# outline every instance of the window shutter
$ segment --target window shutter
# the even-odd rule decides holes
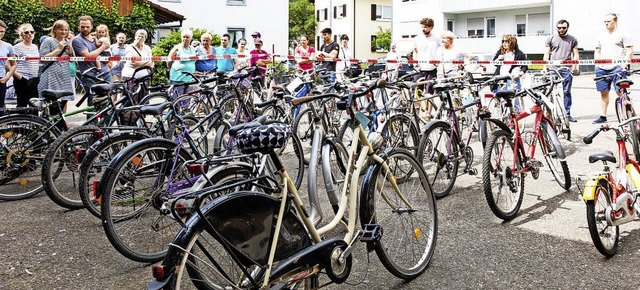
[[[376,4],[371,4],[371,20],[377,20],[376,9]]]
[[[320,10],[317,10],[316,13],[316,21],[318,21],[319,23],[320,19]]]
[[[342,16],[345,17],[346,17],[346,12],[347,14],[346,9],[346,5],[345,3],[342,7]]]
[[[334,6],[333,9],[333,18],[336,19],[337,17],[337,6]]]
[[[327,20],[328,18],[328,8],[325,8],[324,11],[324,20]]]

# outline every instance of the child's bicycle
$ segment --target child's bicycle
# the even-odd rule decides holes
[[[640,216],[640,205],[637,201],[640,196],[640,168],[637,161],[630,159],[624,142],[630,135],[622,128],[628,124],[640,120],[640,115],[626,120],[615,127],[605,124],[582,139],[587,144],[592,143],[593,138],[601,132],[611,130],[615,131],[619,160],[617,160],[613,152],[609,151],[593,154],[589,158],[590,164],[602,160],[604,167],[603,171],[595,173],[587,179],[582,192],[582,199],[586,202],[588,227],[593,243],[600,253],[607,257],[615,255],[618,249],[619,237],[619,225],[632,221]],[[611,170],[607,162],[618,163],[617,170]],[[579,179],[577,184],[582,184]],[[635,123],[630,125],[637,126]]]

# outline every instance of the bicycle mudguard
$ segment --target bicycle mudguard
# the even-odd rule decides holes
[[[486,122],[488,122],[494,124],[500,128],[502,130],[508,133],[511,137],[513,134],[512,130],[505,124],[501,121],[497,119],[491,118],[485,118],[487,119],[482,119]]]
[[[209,169],[207,170],[206,177],[202,176],[194,183],[190,190],[192,192],[199,190],[203,188],[207,185],[208,181],[207,179],[211,179],[215,175],[225,170],[232,168],[244,169],[248,171],[248,172],[252,172],[253,167],[249,162],[239,161],[235,160],[237,161],[226,162],[218,164],[213,166],[209,166]]]
[[[565,161],[566,159],[566,155],[562,146],[552,126],[549,122],[544,122],[544,121],[540,123],[542,124],[540,125],[544,127],[543,129],[548,131],[549,132],[553,132],[553,134],[548,134],[551,140],[552,144],[554,147],[560,161]]]
[[[602,180],[607,181],[606,176],[602,175],[592,175],[589,180],[587,180],[582,193],[582,198],[584,201],[595,200],[595,191],[597,186],[601,179]]]

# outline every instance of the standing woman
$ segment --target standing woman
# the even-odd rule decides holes
[[[183,60],[173,61],[169,60],[168,65],[170,65],[170,84],[178,84],[193,81],[192,77],[181,72],[186,72],[195,73],[195,60]],[[185,57],[196,56],[196,49],[190,45],[193,34],[191,30],[183,30],[181,33],[182,42],[172,48],[169,54],[169,59],[176,57]],[[179,93],[182,94],[186,92],[188,88],[184,87],[182,92]]]
[[[30,98],[37,98],[38,94],[37,85],[38,87],[39,60],[18,60],[16,63],[16,69],[13,74],[14,82],[13,82],[17,98],[17,107],[28,107]],[[13,49],[16,57],[40,57],[38,46],[33,43],[35,31],[31,24],[25,23],[18,27],[17,32],[20,38],[18,43],[13,46]]]
[[[8,61],[8,71],[4,70],[7,68],[5,61],[0,61],[0,108],[5,108],[5,104],[6,84],[13,74],[16,68],[15,61]],[[2,41],[8,27],[4,21],[0,20],[0,57],[10,57],[14,56],[13,46],[6,42]]]
[[[142,29],[135,31],[133,43],[126,47],[125,57],[152,57],[152,52],[150,47],[144,43],[147,37],[147,32]],[[154,62],[150,60],[138,60],[134,61],[129,58],[124,64],[122,71],[122,77],[124,82],[128,87],[128,91],[134,92],[138,89],[135,85],[135,83],[129,80],[135,76],[133,74],[135,69],[146,66],[147,67],[154,67]],[[141,87],[141,92],[137,95],[140,99],[148,94],[148,87],[150,84],[150,80],[147,80]],[[140,78],[145,76],[150,73],[150,70],[141,70],[136,73],[135,78]],[[139,100],[131,100],[135,103],[139,103]]]
[[[519,49],[516,37],[511,34],[507,34],[502,37],[502,41],[500,47],[492,60],[507,61],[526,60],[526,55]],[[521,91],[521,82],[520,78],[528,69],[528,65],[500,65],[502,66],[497,66],[496,71],[500,75],[510,75],[514,81],[508,80],[507,85],[508,89],[512,86],[512,82],[515,82],[515,84],[517,91]]]
[[[238,70],[241,70],[245,68],[249,67],[250,58],[251,58],[250,54],[250,50],[246,47],[247,43],[247,39],[242,38],[238,40],[238,47],[237,51],[238,55]]]
[[[306,71],[312,69],[313,69],[313,60],[309,59],[315,57],[315,51],[314,47],[308,45],[308,37],[305,35],[300,35],[300,45],[295,49],[295,53],[296,61],[298,64],[298,69],[302,71]],[[304,57],[308,59],[300,59]]]
[[[350,67],[350,60],[352,56],[351,48],[348,46],[349,40],[348,36],[345,34],[343,34],[340,39],[341,39],[340,49],[338,55],[341,61],[337,62],[336,66],[336,70],[341,79],[345,79],[345,74],[346,70]]]
[[[70,72],[69,61],[61,61],[57,61],[44,63],[42,69],[38,86],[38,93],[41,94],[44,89],[71,91],[72,87]],[[69,24],[64,20],[58,20],[52,25],[51,37],[45,39],[41,45],[40,50],[40,57],[72,56],[73,52],[71,45],[71,40],[67,38],[69,35]],[[61,98],[63,111],[66,111],[66,105],[67,101],[74,101],[73,95]]]

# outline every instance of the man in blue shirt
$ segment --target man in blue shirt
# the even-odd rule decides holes
[[[221,55],[231,55],[231,58],[217,58],[217,72],[231,72],[237,69],[237,53],[236,49],[230,46],[230,38],[229,34],[224,34],[221,39],[222,43],[221,47],[216,48],[216,55],[220,56]]]

